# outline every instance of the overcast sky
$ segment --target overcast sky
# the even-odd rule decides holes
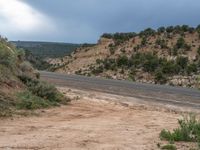
[[[137,32],[147,27],[156,28],[162,26],[177,25],[186,24],[192,26],[200,25],[200,0],[0,0],[0,34],[9,38],[9,40],[23,40],[46,41],[68,42],[75,43],[93,43],[97,41],[100,35],[106,32]]]

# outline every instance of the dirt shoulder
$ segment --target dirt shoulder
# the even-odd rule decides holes
[[[75,90],[70,90],[66,88],[60,88],[58,89],[74,99],[70,105],[46,110],[40,110],[38,116],[21,117],[12,119],[0,120],[0,149],[41,149],[52,150],[59,149],[67,150],[65,149],[75,150],[86,149],[92,150],[96,149],[113,150],[135,149],[140,150],[156,150],[159,142],[159,133],[163,128],[171,130],[177,126],[177,119],[182,117],[181,109],[177,111],[169,106],[149,105],[147,103],[139,102],[138,98],[131,101],[130,103],[130,98],[93,92],[87,92]],[[188,144],[181,143],[177,145],[179,149],[189,149],[193,144],[188,145]],[[122,103],[120,99],[127,99],[127,103]]]

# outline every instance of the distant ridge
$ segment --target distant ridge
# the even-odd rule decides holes
[[[16,45],[17,48],[22,48],[31,52],[33,55],[38,56],[43,58],[45,57],[56,58],[64,56],[62,55],[67,55],[74,51],[76,49],[80,47],[82,45],[80,44],[67,43],[57,42],[50,42],[32,41],[11,41],[12,43]]]

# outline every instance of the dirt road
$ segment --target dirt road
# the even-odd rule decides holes
[[[17,149],[24,150],[31,149],[36,150],[40,149],[45,150],[120,150],[156,150],[159,142],[159,133],[163,128],[172,129],[177,126],[177,119],[181,117],[181,114],[170,110],[168,108],[153,106],[149,106],[145,104],[138,103],[136,98],[132,105],[116,103],[115,99],[121,99],[125,97],[107,95],[100,93],[79,91],[75,90],[69,90],[65,88],[59,88],[62,92],[67,94],[74,99],[70,105],[51,109],[38,111],[38,116],[20,117],[12,119],[0,120],[0,149]],[[187,144],[178,144],[180,149],[189,149]],[[110,99],[114,99],[113,103]]]

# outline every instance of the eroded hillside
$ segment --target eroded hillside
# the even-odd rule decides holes
[[[62,103],[62,104],[70,101],[60,93],[58,91],[55,87],[48,84],[39,80],[39,73],[33,68],[29,62],[25,60],[25,53],[22,49],[18,49],[10,43],[8,42],[6,38],[0,38],[0,118],[3,117],[11,116],[14,114],[21,114],[22,111],[31,110],[42,108],[46,108],[52,106],[57,106]]]
[[[200,69],[200,26],[195,28],[184,25],[180,26],[160,27],[159,29],[155,30],[149,28],[137,34],[135,33],[126,33],[106,34],[102,35],[100,39],[96,45],[88,46],[83,46],[71,54],[71,56],[67,56],[58,61],[59,67],[55,70],[58,72],[73,73],[90,76],[98,76],[116,79],[120,79],[131,80],[139,82],[152,83],[166,84],[191,87],[198,87],[199,85],[198,81]]]

